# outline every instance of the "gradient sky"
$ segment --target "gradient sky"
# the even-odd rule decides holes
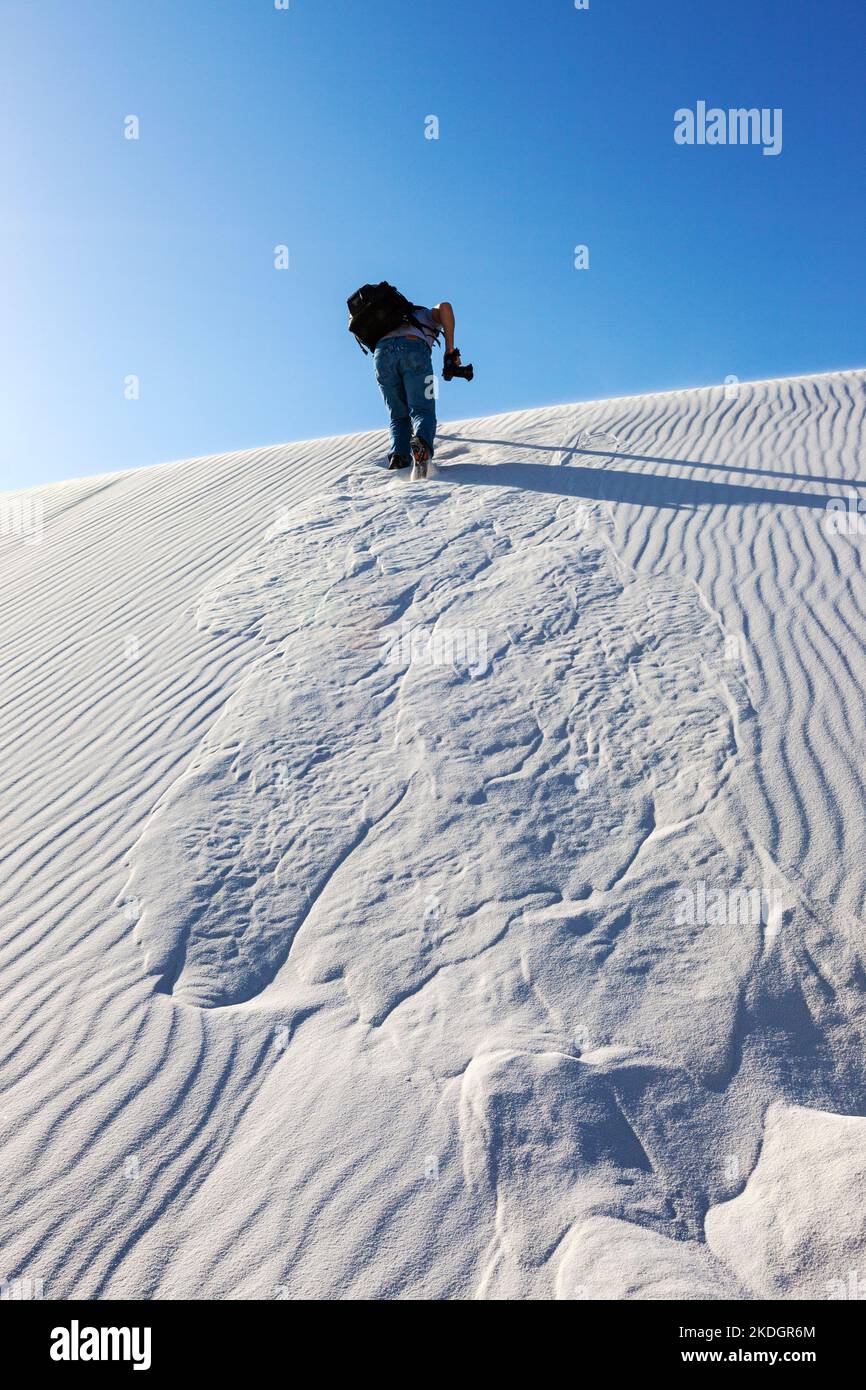
[[[419,303],[453,300],[464,360],[475,360],[477,380],[442,386],[441,414],[452,419],[544,404],[866,365],[864,350],[864,14],[855,0],[725,0],[593,0],[584,12],[565,0],[292,0],[286,12],[255,0],[0,0],[0,175],[5,203],[0,226],[0,487],[8,488],[233,449],[379,427],[385,420],[370,366],[346,331],[345,297],[361,282],[388,278]],[[711,105],[783,108],[784,148],[776,159],[753,147],[679,147],[673,142],[674,112],[703,99]],[[590,270],[574,269],[575,245],[590,246]],[[274,246],[290,247],[290,269],[274,270]],[[140,140],[124,139],[124,118],[140,119]],[[140,378],[140,400],[124,399],[129,374]],[[429,114],[440,120],[439,141],[424,139]]]

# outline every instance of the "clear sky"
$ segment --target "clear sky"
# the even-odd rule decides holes
[[[0,488],[379,426],[385,418],[370,366],[346,331],[346,296],[363,281],[389,279],[418,303],[452,299],[458,315],[458,344],[476,366],[476,381],[442,386],[441,414],[455,418],[552,403],[865,365],[864,12],[858,0],[591,0],[586,11],[567,0],[293,0],[284,10],[265,0],[0,0],[0,168],[4,207],[0,228]],[[677,146],[673,113],[702,101],[711,106],[783,109],[783,149],[776,158],[753,146]],[[274,269],[274,247],[289,247],[289,270]],[[576,245],[589,246],[589,270],[574,268]],[[140,120],[140,139],[124,138],[129,115]],[[429,115],[439,118],[439,140],[424,138]],[[130,376],[139,378],[140,399],[125,398]]]

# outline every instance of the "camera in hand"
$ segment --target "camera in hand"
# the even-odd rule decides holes
[[[451,352],[446,352],[444,357],[443,372],[443,379],[448,382],[457,376],[470,382],[474,376],[474,368],[472,364],[462,365],[460,358],[460,349],[455,349]]]

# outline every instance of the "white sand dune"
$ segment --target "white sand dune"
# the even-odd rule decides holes
[[[866,1275],[864,988],[864,533],[827,515],[827,499],[866,498],[862,461],[865,372],[845,373],[522,412],[443,427],[436,479],[419,485],[381,470],[382,434],[324,440],[132,471],[44,489],[42,539],[2,533],[2,723],[0,1279],[42,1279],[46,1297],[372,1297],[661,1298],[842,1297]]]

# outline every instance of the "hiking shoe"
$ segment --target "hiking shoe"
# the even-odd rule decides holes
[[[403,469],[409,466],[410,460],[405,456],[395,452],[388,455],[388,469],[391,470]]]
[[[421,436],[417,435],[412,437],[411,444],[412,453],[416,464],[422,464],[426,465],[432,457],[432,452],[431,448]]]

